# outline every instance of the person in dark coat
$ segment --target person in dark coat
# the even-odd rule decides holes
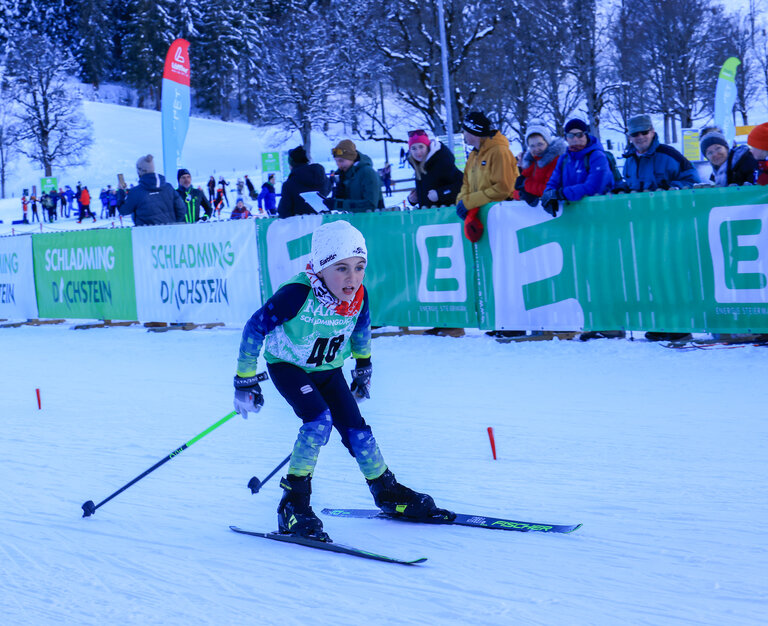
[[[354,143],[348,139],[344,139],[333,148],[332,154],[338,168],[335,174],[337,180],[333,197],[326,201],[327,206],[333,210],[352,213],[371,211],[384,208],[383,197],[381,187],[381,180],[373,165],[370,157],[358,151]]]
[[[408,133],[409,137],[408,141],[409,147],[407,159],[414,170],[416,189],[410,193],[408,199],[411,204],[424,208],[439,206],[449,206],[454,205],[463,182],[463,174],[455,165],[455,157],[448,148],[437,140],[430,140],[425,131],[421,130],[416,130]]]
[[[323,166],[319,164],[310,164],[309,159],[303,146],[298,146],[288,152],[288,160],[291,170],[289,176],[282,185],[281,196],[277,209],[278,217],[287,218],[296,215],[309,215],[317,212],[301,197],[300,193],[311,192],[317,192],[322,196],[326,196],[330,191],[330,181],[326,176]]]
[[[214,176],[210,176],[209,180],[207,184],[208,189],[209,193],[209,198],[208,196],[209,204],[213,202],[215,198],[216,188],[216,181]]]
[[[758,165],[756,160],[747,146],[737,146],[730,148],[726,139],[721,130],[715,126],[702,130],[700,144],[702,154],[711,164],[713,171],[709,179],[718,186],[724,187],[732,185],[740,186],[746,183],[753,183]]]
[[[261,191],[257,198],[259,210],[264,209],[268,217],[272,217],[276,214],[275,201],[276,197],[275,184],[275,174],[269,174],[268,179],[262,186]]]
[[[245,186],[247,187],[249,198],[252,200],[257,200],[258,195],[253,184],[248,175],[244,175],[245,182]]]
[[[185,222],[185,207],[179,195],[171,184],[167,183],[162,175],[156,174],[153,156],[149,154],[139,158],[136,165],[139,183],[127,193],[125,189],[121,188],[118,193],[118,209],[121,215],[132,215],[135,226],[181,223]]]
[[[178,169],[177,178],[179,186],[176,190],[185,205],[185,221],[188,223],[195,223],[201,220],[200,209],[202,207],[204,211],[204,221],[211,217],[213,210],[205,195],[200,189],[193,187],[191,174],[187,168]]]
[[[228,209],[230,205],[228,199],[226,187],[229,186],[229,182],[225,180],[223,176],[220,176],[218,181],[219,189],[223,191],[223,197]]]

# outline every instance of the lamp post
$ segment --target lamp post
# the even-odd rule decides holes
[[[448,60],[447,41],[445,27],[445,17],[443,0],[437,0],[438,12],[439,31],[441,47],[441,60],[443,79],[444,98],[446,110],[447,141],[449,150],[453,153],[453,129],[452,100],[450,88],[450,82],[448,70]]]

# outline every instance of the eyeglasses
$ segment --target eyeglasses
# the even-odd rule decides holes
[[[416,130],[408,131],[407,136],[409,137],[407,138],[412,138],[414,136],[422,135],[426,135],[426,132],[422,129],[418,129]]]
[[[587,134],[584,132],[580,131],[576,131],[574,132],[569,132],[565,134],[566,139],[579,139],[585,136]]]
[[[630,132],[630,137],[635,138],[641,135],[644,136],[648,135],[651,131],[649,130],[642,130],[644,131],[639,131],[631,133]]]

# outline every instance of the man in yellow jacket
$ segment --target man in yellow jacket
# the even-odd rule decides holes
[[[469,240],[475,242],[481,238],[484,228],[477,214],[481,206],[488,203],[506,200],[512,196],[516,179],[519,173],[516,159],[510,150],[508,139],[498,131],[491,128],[491,122],[482,112],[474,111],[467,114],[462,123],[465,143],[472,147],[465,167],[462,187],[457,198],[457,214],[464,222],[464,232]]]

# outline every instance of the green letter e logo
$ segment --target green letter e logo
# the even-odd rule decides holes
[[[416,243],[420,261],[420,272],[418,292],[418,301],[423,302],[465,302],[467,298],[466,271],[462,238],[462,224],[443,224],[420,226],[416,233]]]
[[[715,283],[715,298],[718,303],[755,303],[768,301],[768,205],[745,205],[743,206],[719,207],[713,208],[710,213],[708,228]]]

